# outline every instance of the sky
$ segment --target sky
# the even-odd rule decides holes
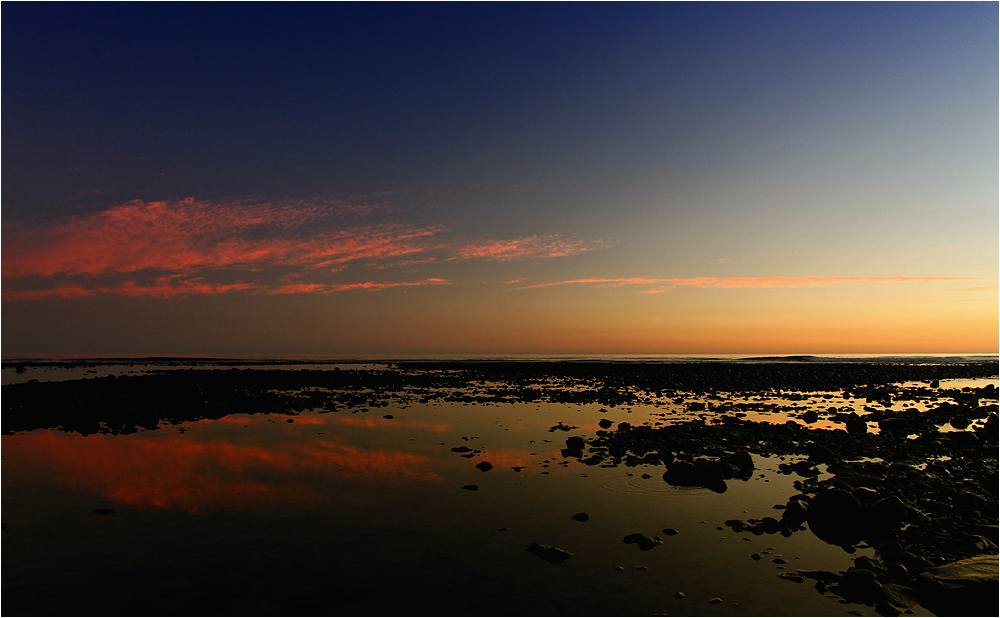
[[[997,3],[669,3],[610,4],[194,3],[2,3],[2,356],[9,358],[57,356],[378,356],[558,354],[835,354],[998,353],[1000,235]]]

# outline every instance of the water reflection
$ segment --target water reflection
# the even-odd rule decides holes
[[[21,435],[4,449],[24,467],[48,470],[56,483],[138,508],[152,507],[181,509],[192,513],[208,508],[249,508],[260,503],[293,505],[300,507],[344,508],[359,493],[331,491],[342,481],[348,479],[378,486],[440,481],[434,459],[420,453],[360,448],[336,436],[316,436],[306,441],[297,441],[296,431],[289,427],[284,440],[261,441],[259,432],[239,441],[221,434],[232,430],[265,426],[266,421],[229,418],[198,423],[198,432],[171,435],[143,434],[124,439],[105,435],[84,436],[49,432],[37,432]],[[321,418],[297,418],[297,424],[313,428],[326,426]],[[370,501],[377,492],[368,492]]]

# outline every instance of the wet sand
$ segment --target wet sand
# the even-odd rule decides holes
[[[997,400],[995,363],[897,364],[787,362],[751,364],[405,363],[382,369],[173,369],[147,375],[17,384],[3,386],[5,466],[3,511],[27,518],[47,508],[79,511],[81,488],[32,497],[19,480],[18,454],[31,440],[64,440],[52,451],[104,454],[150,435],[176,451],[195,430],[207,433],[236,419],[251,431],[288,432],[313,426],[343,439],[380,441],[381,447],[358,452],[357,461],[388,461],[362,484],[341,476],[355,464],[341,443],[339,490],[375,504],[389,494],[412,511],[382,516],[365,546],[344,520],[335,543],[378,582],[406,593],[404,597],[330,584],[339,592],[324,602],[315,583],[360,581],[357,576],[317,559],[295,560],[273,547],[286,533],[270,529],[260,536],[218,532],[222,511],[241,520],[280,517],[244,496],[226,503],[136,500],[106,491],[104,523],[128,513],[156,514],[146,524],[184,519],[175,533],[203,525],[228,538],[223,547],[268,546],[263,553],[311,568],[293,578],[311,585],[265,593],[243,590],[244,601],[225,600],[193,579],[162,577],[144,594],[132,577],[121,600],[87,598],[54,603],[39,592],[38,570],[9,567],[11,557],[59,573],[74,568],[47,562],[17,534],[19,526],[44,535],[45,517],[33,524],[5,519],[5,614],[98,613],[262,614],[514,615],[666,613],[676,615],[838,614],[851,611],[887,615],[996,613],[997,471]],[[282,525],[306,531],[331,507],[329,477],[315,496],[282,494],[288,511]],[[992,555],[993,582],[949,592],[940,568]],[[129,539],[141,547],[115,553],[114,565],[141,559],[169,540],[87,529],[94,547]],[[747,550],[734,577],[760,581],[740,588],[712,581],[744,543]],[[197,588],[203,611],[187,608],[162,587],[174,579],[180,595]],[[614,581],[626,571],[672,589]],[[435,460],[416,465],[417,449],[434,446]],[[315,450],[309,442],[289,456],[301,463]],[[751,589],[762,581],[777,600],[762,598]],[[385,535],[416,521],[404,540]],[[409,422],[415,437],[388,437]],[[487,436],[458,435],[465,422]],[[435,580],[452,592],[426,594]],[[437,501],[449,512],[420,512]],[[442,568],[441,562],[463,562],[464,569]],[[735,545],[706,546],[715,536]],[[420,588],[397,581],[409,576]]]

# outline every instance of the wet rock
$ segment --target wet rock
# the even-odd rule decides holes
[[[589,520],[590,516],[585,512],[581,512],[571,516],[571,519],[581,522],[585,522]]]
[[[869,526],[875,534],[888,534],[897,530],[905,523],[905,519],[909,509],[898,496],[893,495],[881,499],[874,503],[869,511],[868,518]]]
[[[475,484],[471,484],[469,485],[462,486],[462,489],[472,491],[476,491],[480,488]]]
[[[582,451],[586,443],[582,438],[574,436],[567,438],[566,443],[566,449],[574,451]]]
[[[807,520],[809,529],[819,538],[829,543],[837,545],[850,545],[860,541],[860,528],[861,506],[857,499],[853,495],[842,489],[826,489],[818,494],[810,501],[807,511]]]
[[[641,533],[634,533],[624,537],[623,542],[627,544],[636,544],[643,551],[649,551],[663,542],[661,541],[647,536]]]
[[[940,615],[992,616],[997,614],[998,574],[998,556],[994,554],[973,557],[930,569],[920,574],[917,579],[922,600],[925,606]]]
[[[676,529],[670,528],[666,528],[662,530],[663,533],[668,535],[671,536],[675,535],[678,533]]]
[[[474,450],[469,447],[465,446],[459,446],[461,447],[456,447],[449,449],[453,452],[458,453],[467,453],[472,452],[472,450]]]
[[[383,416],[384,419],[388,419],[390,420],[394,418],[395,417],[391,414],[387,414]]]
[[[869,570],[852,567],[842,575],[838,584],[838,593],[848,601],[864,603],[876,601],[882,599],[882,585],[878,582],[876,573]]]
[[[483,472],[486,472],[492,470],[494,466],[489,462],[483,461],[479,463],[475,467]]]
[[[800,500],[792,499],[786,505],[782,518],[791,524],[797,525],[807,520],[807,504]]]
[[[528,552],[553,564],[563,562],[573,555],[573,554],[565,550],[552,546],[540,544],[533,542],[527,548]]]
[[[755,469],[753,457],[748,451],[741,451],[725,458],[725,462],[735,465],[740,472],[736,476],[743,478],[749,478]]]
[[[613,421],[611,421],[607,419],[601,419],[598,423],[599,426],[603,429],[607,429],[613,426]]]

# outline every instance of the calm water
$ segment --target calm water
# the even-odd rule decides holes
[[[868,548],[851,555],[804,532],[788,537],[731,532],[722,522],[770,515],[794,493],[794,477],[777,473],[778,458],[756,458],[758,471],[750,481],[731,481],[727,493],[673,488],[662,481],[663,467],[589,467],[559,454],[569,435],[594,436],[600,420],[663,423],[692,415],[661,401],[602,412],[601,405],[507,404],[399,404],[371,410],[308,411],[298,415],[234,415],[127,435],[82,435],[38,430],[3,437],[3,609],[5,615],[295,615],[318,614],[383,615],[839,615],[872,608],[843,604],[809,586],[778,579],[781,569],[844,570]],[[567,562],[552,565],[526,552],[530,542],[559,546],[575,554]],[[663,544],[646,553],[621,539],[633,532],[663,536]],[[463,446],[482,451],[470,460],[451,450]],[[830,405],[818,394],[797,406]],[[570,518],[583,510],[592,518],[583,524]],[[576,427],[569,432],[549,430],[558,423]],[[474,466],[484,460],[495,466],[485,473]],[[98,508],[116,509],[110,516],[93,513]],[[676,537],[660,533],[666,526],[678,530]],[[862,411],[864,401],[847,401]],[[991,380],[967,381],[980,387]]]

